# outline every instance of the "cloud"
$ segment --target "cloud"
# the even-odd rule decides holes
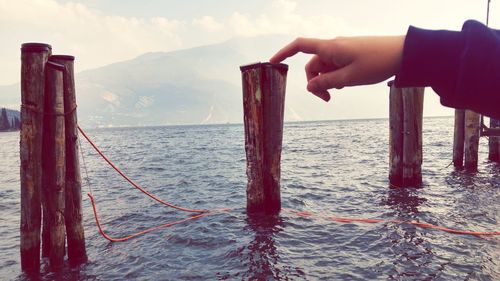
[[[304,6],[298,6],[299,1],[285,0],[276,0],[272,1],[265,1],[258,8],[250,13],[246,10],[240,10],[236,9],[227,13],[216,16],[212,14],[209,14],[193,19],[185,29],[190,30],[182,38],[185,45],[194,46],[216,43],[236,37],[250,37],[274,34],[287,35],[291,38],[301,36],[331,38],[340,35],[356,34],[356,31],[351,28],[343,18],[326,13],[319,14],[315,13],[303,13]]]
[[[76,2],[61,3],[54,0],[0,0],[0,37],[9,39],[3,41],[0,47],[0,59],[3,63],[3,70],[0,76],[0,84],[19,82],[19,46],[25,42],[42,42],[52,44],[54,53],[69,54],[76,56],[75,68],[77,72],[133,58],[147,52],[167,51],[220,42],[236,36],[254,36],[268,34],[287,34],[293,36],[316,36],[327,37],[345,33],[347,27],[342,19],[329,16],[319,15],[309,16],[300,14],[301,10],[293,0],[277,0],[266,2],[252,14],[236,10],[224,14],[209,14],[191,19],[174,20],[163,17],[139,17],[111,15]]]
[[[215,32],[220,31],[224,28],[223,24],[219,22],[211,16],[202,16],[204,17],[194,19],[192,22],[193,26],[194,26],[208,32]]]
[[[225,33],[229,36],[249,36],[247,37],[269,34],[283,34],[295,36],[318,36],[322,37],[329,36],[334,36],[340,34],[352,33],[348,26],[342,18],[338,17],[319,15],[309,16],[301,15],[297,9],[297,3],[289,0],[276,0],[271,2],[268,6],[264,7],[260,14],[256,15],[245,14],[237,11],[233,12],[231,16],[223,20],[223,26],[226,28]]]
[[[0,33],[3,38],[10,38],[2,43],[0,57],[1,61],[10,61],[8,67],[12,68],[18,64],[18,60],[13,62],[12,58],[19,58],[19,47],[24,42],[44,42],[52,45],[54,53],[62,53],[75,55],[77,59],[75,66],[77,70],[90,68],[108,64],[118,61],[132,58],[146,52],[171,50],[183,47],[179,34],[183,27],[184,23],[180,21],[167,19],[162,17],[142,18],[107,15],[97,10],[93,10],[82,4],[69,2],[64,4],[51,0],[18,0],[14,1],[6,0],[0,0]],[[14,81],[12,75],[18,76],[18,72],[14,73],[10,72],[6,74]],[[3,78],[0,82],[8,80]]]

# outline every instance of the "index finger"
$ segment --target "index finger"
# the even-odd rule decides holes
[[[299,52],[311,54],[317,54],[320,44],[323,41],[319,39],[307,38],[297,38],[277,52],[269,61],[272,63],[278,63],[282,61],[287,58],[292,56]]]

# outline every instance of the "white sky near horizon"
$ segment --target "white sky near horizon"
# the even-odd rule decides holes
[[[49,42],[54,48],[56,53],[75,55],[78,59],[77,72],[133,58],[146,52],[159,51],[170,51],[221,42],[233,37],[272,34],[328,38],[339,36],[404,34],[409,25],[432,29],[444,29],[459,30],[466,19],[475,19],[485,23],[487,0],[383,0],[371,1],[351,0],[260,0],[246,1],[224,0],[201,1],[189,0],[39,0],[0,0],[0,60],[2,64],[0,71],[0,85],[19,83],[20,61],[20,45],[24,42]],[[490,8],[490,26],[500,29],[500,0],[492,0]]]

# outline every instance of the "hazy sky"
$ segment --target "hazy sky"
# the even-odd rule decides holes
[[[48,42],[54,46],[54,52],[72,54],[78,57],[77,71],[88,69],[131,58],[149,51],[166,51],[219,42],[235,36],[248,36],[273,33],[289,34],[295,36],[315,36],[329,38],[341,35],[403,34],[410,24],[428,28],[460,29],[463,21],[470,18],[485,21],[487,0],[421,0],[417,1],[389,0],[366,1],[356,0],[257,0],[247,1],[225,0],[198,1],[190,0],[83,0],[79,1],[31,0],[0,0],[0,58],[2,65],[0,72],[0,85],[19,82],[19,48],[22,42]],[[493,0],[491,4],[490,26],[500,27],[500,4]]]
[[[24,42],[44,42],[52,44],[54,54],[69,54],[77,56],[76,72],[98,67],[119,61],[128,60],[147,52],[168,51],[221,42],[234,37],[274,34],[284,34],[292,37],[301,36],[331,38],[338,36],[405,34],[409,25],[432,29],[443,29],[460,30],[464,20],[475,19],[485,23],[487,0],[317,0],[257,0],[247,1],[225,0],[84,0],[77,1],[59,0],[0,0],[0,60],[2,64],[0,71],[0,85],[18,83],[20,74],[20,45]],[[315,100],[318,108],[333,112],[324,118],[387,117],[388,100],[382,96],[388,93],[385,83],[370,86],[347,88],[336,92],[332,102],[326,104]],[[424,115],[429,116],[454,114],[452,110],[441,106],[437,95],[430,94],[425,97]],[[286,61],[290,64],[289,76],[302,77],[303,64],[308,58],[304,56]],[[500,29],[500,0],[491,0],[490,27]],[[254,58],[262,61],[268,58]]]

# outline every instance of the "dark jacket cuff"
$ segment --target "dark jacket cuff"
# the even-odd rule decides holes
[[[426,30],[410,26],[405,40],[401,67],[396,75],[395,82],[396,87],[420,87],[431,86],[439,88],[446,88],[446,92],[454,90],[456,78],[458,74],[458,68],[461,54],[464,42],[463,37],[460,32],[447,31],[441,30]]]

